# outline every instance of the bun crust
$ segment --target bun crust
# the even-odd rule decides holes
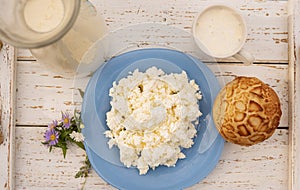
[[[227,84],[220,92],[216,98],[213,108],[213,116],[215,124],[221,134],[227,141],[244,146],[250,146],[266,140],[272,135],[279,124],[282,113],[280,106],[280,101],[275,91],[265,83],[254,77],[242,77],[244,76],[235,78],[235,79]]]

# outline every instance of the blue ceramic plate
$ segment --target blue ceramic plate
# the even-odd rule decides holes
[[[218,162],[224,146],[224,139],[219,135],[212,121],[211,113],[214,100],[220,89],[218,82],[212,72],[200,61],[188,55],[178,51],[156,48],[158,49],[147,49],[137,50],[125,53],[111,59],[100,67],[94,74],[90,80],[86,88],[82,107],[82,117],[85,127],[83,131],[87,153],[93,167],[99,175],[106,181],[119,189],[182,189],[190,186],[200,181],[212,171]],[[119,151],[117,148],[109,149],[107,144],[108,140],[103,133],[108,128],[106,124],[106,114],[111,108],[109,103],[111,99],[108,94],[113,82],[127,76],[129,72],[138,69],[143,72],[153,66],[159,68],[168,73],[180,73],[184,70],[190,79],[194,79],[199,86],[203,97],[199,102],[199,108],[203,114],[199,119],[199,124],[197,127],[197,137],[194,138],[194,145],[189,149],[182,149],[187,158],[178,161],[175,167],[170,167],[160,166],[154,170],[149,170],[146,175],[139,175],[137,168],[126,168],[119,160]],[[205,136],[209,136],[209,134],[217,134],[215,138],[203,138]],[[203,145],[207,146],[204,151],[200,150]],[[203,142],[204,139],[211,142]]]

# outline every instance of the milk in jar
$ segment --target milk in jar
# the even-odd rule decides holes
[[[81,0],[81,5],[79,14],[72,28],[58,41],[46,47],[35,49],[31,49],[31,52],[41,63],[55,72],[64,73],[69,73],[74,74],[76,71],[84,54],[91,46],[95,42],[103,37],[107,30],[104,19],[98,15],[92,4],[86,0]],[[53,29],[59,25],[64,13],[63,0],[28,0],[27,6],[24,9],[24,17],[27,24],[33,30],[41,32],[46,32]]]
[[[29,28],[38,32],[48,32],[52,30],[58,26],[61,22],[64,16],[64,5],[62,1],[63,0],[28,0],[24,7],[24,17],[25,21]]]

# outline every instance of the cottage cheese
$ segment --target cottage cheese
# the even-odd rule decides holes
[[[185,156],[181,151],[182,148],[190,148],[193,144],[193,139],[196,135],[195,125],[197,124],[198,118],[202,114],[199,109],[198,101],[202,98],[199,87],[194,80],[189,81],[187,75],[184,71],[180,74],[166,74],[161,70],[155,67],[151,67],[143,73],[136,70],[127,77],[121,79],[118,83],[114,82],[109,94],[112,98],[111,103],[111,110],[106,114],[107,118],[107,124],[110,130],[105,131],[105,135],[110,139],[108,143],[110,148],[115,145],[120,149],[120,160],[125,166],[129,167],[133,166],[138,168],[140,175],[146,174],[150,167],[154,170],[158,165],[175,166],[177,160],[185,158]]]

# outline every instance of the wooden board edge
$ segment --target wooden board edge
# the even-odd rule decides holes
[[[300,172],[300,111],[300,63],[300,4],[300,0],[289,0],[288,4],[289,14],[288,19],[289,27],[288,25],[289,41],[289,102],[289,185],[288,190],[296,190],[300,189],[300,178],[299,180]]]
[[[2,144],[0,157],[1,164],[4,168],[0,172],[1,180],[0,189],[9,190],[14,190],[15,185],[14,182],[15,177],[14,173],[15,153],[15,145],[14,147],[15,139],[15,118],[16,104],[15,106],[16,98],[15,99],[16,92],[16,68],[15,63],[16,57],[15,48],[5,43],[0,53],[0,79],[1,77],[0,86],[0,99],[1,103],[0,112],[0,125],[4,140]]]

